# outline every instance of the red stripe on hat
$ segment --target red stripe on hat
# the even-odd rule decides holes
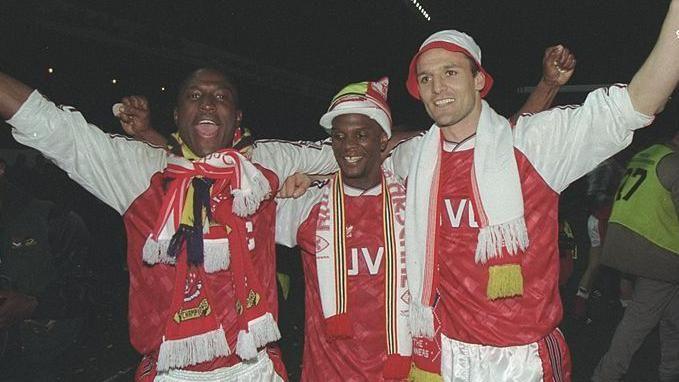
[[[474,60],[485,77],[485,84],[480,93],[481,97],[484,98],[490,90],[494,81],[492,77],[472,55],[464,48],[456,44],[444,41],[434,41],[421,48],[412,59],[409,66],[409,71],[406,86],[410,95],[419,100],[420,100],[420,95],[418,86],[416,68],[419,57],[425,52],[432,49],[439,48],[447,50],[451,52],[459,52],[464,54]]]

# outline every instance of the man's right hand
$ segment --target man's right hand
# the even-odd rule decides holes
[[[128,96],[122,98],[122,106],[117,108],[117,111],[114,107],[114,115],[120,120],[123,130],[128,134],[134,137],[142,137],[151,130],[150,111],[148,100],[142,96]]]
[[[143,96],[128,96],[121,99],[122,103],[115,104],[113,107],[113,114],[120,120],[123,130],[129,135],[139,140],[158,146],[167,148],[168,142],[166,138],[151,126],[150,111],[149,101]]]

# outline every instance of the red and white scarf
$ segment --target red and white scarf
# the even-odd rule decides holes
[[[194,178],[199,177],[214,179],[210,192],[213,208],[223,200],[233,197],[233,213],[241,217],[249,216],[255,212],[261,201],[271,194],[269,183],[261,172],[238,152],[232,149],[226,149],[192,161],[176,156],[169,156],[164,177],[174,179],[164,197],[160,215],[156,221],[153,232],[146,242],[143,251],[143,258],[146,263],[151,264],[161,263],[174,264],[177,258],[168,255],[168,248],[184,217],[193,220],[193,200],[195,189],[191,184]],[[221,226],[211,227],[204,210],[202,224],[204,235],[204,259],[203,264],[208,274],[229,268],[229,244]],[[191,208],[186,208],[185,203],[191,204]]]
[[[514,150],[512,129],[507,119],[498,114],[482,99],[482,108],[475,139],[473,164],[471,178],[474,199],[480,219],[480,228],[475,254],[476,263],[485,264],[491,259],[502,258],[503,248],[512,256],[527,248],[529,243],[524,217],[523,198]],[[437,286],[437,254],[436,237],[439,219],[439,189],[441,157],[441,129],[434,124],[421,141],[410,168],[408,179],[408,191],[406,203],[406,248],[408,279],[411,295],[410,318],[413,335],[431,338],[434,333],[432,307]],[[492,299],[510,297],[522,294],[522,280],[519,265],[515,264],[516,260],[506,259],[507,265],[489,266],[488,297]]]
[[[158,356],[157,370],[161,372],[174,368],[180,368],[232,354],[223,329],[218,323],[212,303],[213,298],[204,274],[230,269],[233,275],[239,331],[235,351],[243,360],[257,357],[257,348],[280,338],[279,330],[267,303],[268,299],[252,263],[247,241],[246,217],[255,213],[262,201],[271,195],[270,186],[263,174],[234,149],[224,149],[192,162],[180,157],[170,157],[164,174],[168,185],[156,224],[143,249],[143,259],[148,264],[166,263],[176,265],[176,274],[171,308]]]
[[[389,171],[383,169],[382,186],[382,214],[385,260],[385,322],[387,357],[382,374],[387,379],[396,379],[405,378],[410,370],[412,346],[408,320],[408,290],[405,281],[405,268],[400,259],[405,249],[402,238],[404,227],[402,219],[396,218],[394,214],[398,202],[403,203],[404,188]],[[341,174],[337,173],[323,189],[321,208],[328,219],[318,219],[316,234],[329,244],[317,250],[316,259],[320,296],[324,315],[326,335],[330,340],[352,337],[352,320],[361,319],[352,316],[347,310],[348,288],[348,278],[344,187]],[[395,200],[398,195],[401,200]]]

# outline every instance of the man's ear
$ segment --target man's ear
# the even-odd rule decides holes
[[[380,151],[382,151],[382,152],[386,150],[389,139],[386,133],[386,132],[383,131],[380,138]]]
[[[485,78],[485,74],[480,71],[479,70],[474,78],[475,84],[475,90],[480,91],[484,88],[486,79]]]

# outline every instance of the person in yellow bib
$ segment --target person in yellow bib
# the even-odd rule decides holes
[[[661,360],[659,374],[659,381],[679,381],[679,130],[668,143],[651,145],[637,154],[630,161],[615,198],[603,251],[602,263],[636,276],[633,298],[616,330],[609,349],[597,365],[592,381],[618,381],[624,376],[636,351],[656,325],[660,325]]]

